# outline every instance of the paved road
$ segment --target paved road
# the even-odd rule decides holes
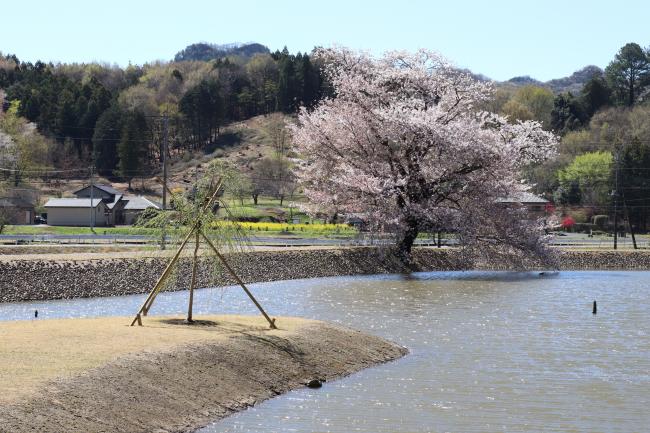
[[[44,243],[67,244],[108,244],[112,243],[125,244],[142,244],[146,243],[155,244],[160,242],[160,236],[146,235],[99,234],[85,234],[73,235],[51,234],[7,235],[0,235],[0,243]],[[370,240],[348,239],[313,238],[258,236],[250,236],[249,239],[252,245],[304,246],[371,245]],[[613,237],[596,237],[590,238],[586,235],[570,233],[563,236],[555,236],[551,243],[556,246],[598,248],[613,248]],[[645,237],[637,239],[637,243],[640,247],[649,248],[650,244],[649,240]],[[619,246],[624,247],[631,246],[631,237],[619,238]],[[457,245],[457,239],[442,239],[443,245]],[[432,240],[418,240],[415,244],[436,245]],[[174,237],[168,236],[166,240],[171,241]],[[373,245],[379,242],[374,240]]]

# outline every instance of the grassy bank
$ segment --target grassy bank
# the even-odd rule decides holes
[[[285,236],[296,237],[351,237],[357,234],[357,230],[348,225],[344,224],[304,223],[298,224],[263,222],[232,222],[224,221],[219,224],[238,225],[248,236],[268,236],[281,237]],[[138,235],[157,236],[161,234],[161,229],[128,226],[110,227],[98,227],[93,231],[88,227],[40,226],[18,225],[5,226],[2,234],[15,235],[49,235],[90,235],[94,234],[103,235]],[[182,234],[186,229],[175,229],[171,225],[165,232],[171,236]]]
[[[4,368],[0,380],[0,431],[18,433],[37,431],[41,433],[94,432],[191,432],[213,421],[277,395],[305,385],[307,381],[315,378],[331,380],[404,355],[407,350],[385,340],[348,329],[311,320],[288,318],[277,318],[278,330],[270,330],[263,318],[235,316],[198,317],[203,322],[188,326],[180,318],[146,317],[143,327],[129,327],[129,317],[115,318],[44,320],[0,323],[3,343],[0,347],[0,364]]]
[[[3,367],[3,373],[0,377],[0,403],[7,403],[39,392],[47,381],[62,377],[69,377],[99,366],[116,357],[145,350],[153,351],[169,349],[180,344],[222,340],[234,333],[247,332],[259,335],[270,332],[264,319],[256,317],[230,316],[226,317],[206,317],[201,319],[213,321],[214,326],[180,326],[171,322],[169,317],[146,318],[144,327],[130,327],[131,317],[82,319],[41,320],[10,322],[0,322],[0,332],[3,342],[0,346],[0,363]],[[298,319],[282,318],[279,333],[293,330],[301,323],[307,323]]]
[[[45,235],[49,234],[60,235],[90,235],[95,234],[104,235],[155,235],[159,233],[158,229],[142,228],[129,226],[111,227],[98,227],[93,230],[88,227],[49,226],[9,225],[4,228],[2,234],[13,235],[25,234],[26,235]],[[173,233],[174,231],[171,227],[168,232]]]

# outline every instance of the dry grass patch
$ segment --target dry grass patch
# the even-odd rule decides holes
[[[279,330],[270,330],[264,318],[243,316],[200,316],[201,322],[195,325],[185,325],[179,317],[159,316],[144,318],[144,327],[128,326],[133,318],[125,317],[43,320],[0,322],[0,365],[2,369],[0,376],[0,405],[39,393],[46,381],[78,375],[85,371],[102,365],[121,356],[136,352],[170,350],[183,345],[205,341],[224,340],[232,336],[247,334],[258,335],[262,334],[283,335],[290,334],[300,327],[313,322],[305,319],[285,318],[278,319]]]

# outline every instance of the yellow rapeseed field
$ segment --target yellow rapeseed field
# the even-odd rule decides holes
[[[357,230],[353,227],[346,224],[325,224],[321,223],[305,224],[295,224],[268,222],[221,222],[218,224],[230,224],[237,225],[243,230],[254,232],[288,232],[297,234],[302,233],[329,235],[338,235],[336,234],[347,235],[354,234]]]

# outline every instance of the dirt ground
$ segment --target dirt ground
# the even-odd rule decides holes
[[[81,248],[68,252],[61,249],[54,251],[48,251],[48,248],[40,248],[34,247],[29,250],[22,250],[15,247],[0,247],[5,251],[0,251],[0,263],[5,262],[28,260],[49,260],[54,262],[73,261],[78,261],[126,258],[171,257],[176,253],[176,247],[162,251],[157,249],[139,250],[134,248],[128,249],[117,249],[114,251],[98,251],[87,248]],[[347,248],[338,246],[316,246],[281,247],[273,246],[254,246],[246,247],[245,251],[287,251],[310,250],[329,250]],[[183,253],[184,258],[192,255],[192,248],[187,248]],[[199,251],[199,255],[212,254],[203,246]]]
[[[112,317],[84,319],[42,320],[0,322],[0,364],[4,373],[0,376],[0,403],[5,403],[37,393],[45,381],[61,377],[70,377],[88,369],[97,367],[117,357],[133,352],[164,350],[183,344],[207,341],[222,340],[236,332],[268,333],[268,326],[263,318],[230,316],[201,318],[213,322],[216,326],[180,326],[171,322],[169,317],[158,317],[144,318],[144,326],[129,327],[132,319],[127,317],[116,318]],[[282,320],[282,330],[272,332],[278,334],[293,330],[301,320],[288,318]]]
[[[321,322],[292,318],[277,318],[278,330],[270,330],[263,317],[209,316],[200,318],[202,322],[189,326],[181,318],[163,317],[146,317],[143,327],[129,327],[130,318],[65,319],[0,323],[0,390],[0,432],[180,432],[189,432],[257,402],[304,385],[310,378],[333,379],[373,365],[403,356],[407,350],[382,339]]]

